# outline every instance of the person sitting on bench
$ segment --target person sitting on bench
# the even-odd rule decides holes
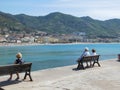
[[[84,51],[80,57],[80,59],[79,57],[77,61],[79,61],[85,56],[90,56],[89,50],[88,47],[85,47]]]
[[[78,58],[77,62],[79,63],[82,59],[84,56],[90,56],[89,49],[88,47],[85,47],[84,51],[80,57],[81,58]],[[88,67],[88,62],[86,62],[86,63]],[[78,66],[77,68],[79,68]]]
[[[16,54],[16,58],[17,58],[14,63],[15,64],[21,64],[25,62],[22,60],[22,54],[20,52]],[[19,78],[19,74],[20,73],[16,72],[17,77],[16,80],[20,79]],[[11,80],[12,78],[12,73],[10,73],[10,78],[7,80]]]

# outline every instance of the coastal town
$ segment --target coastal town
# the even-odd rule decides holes
[[[14,43],[18,44],[25,43],[33,43],[44,44],[51,43],[49,44],[62,43],[110,43],[114,42],[119,43],[120,41],[120,37],[114,38],[98,38],[100,37],[89,38],[85,32],[77,32],[70,34],[61,34],[59,35],[55,34],[51,34],[51,35],[45,32],[39,31],[35,33],[28,33],[30,34],[24,33],[19,33],[21,34],[13,33],[11,34],[7,33],[9,34],[0,35],[0,43]]]

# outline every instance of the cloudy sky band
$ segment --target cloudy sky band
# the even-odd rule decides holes
[[[70,14],[74,16],[80,17],[85,16],[89,16],[95,19],[105,20],[108,19],[116,18],[120,18],[120,0],[0,0],[0,11],[2,11],[8,13],[15,14],[19,14],[23,13],[28,15],[37,16],[46,15],[53,12],[59,12],[67,14]]]

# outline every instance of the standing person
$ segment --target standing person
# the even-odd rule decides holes
[[[91,53],[92,56],[97,55],[96,52],[96,50],[94,49],[92,49],[92,55]]]
[[[80,65],[79,61],[80,62],[84,56],[90,56],[89,49],[88,47],[85,47],[84,51],[80,57],[80,59],[79,57],[77,61],[78,63],[77,69],[79,69],[81,65]],[[88,62],[86,62],[86,63],[88,67]]]
[[[22,54],[20,52],[16,54],[16,59],[14,63],[15,64],[22,64],[23,62],[22,58]],[[16,80],[20,79],[19,78],[19,74],[20,73],[16,72],[17,77]],[[10,73],[10,78],[7,80],[11,80],[12,78],[12,73]]]

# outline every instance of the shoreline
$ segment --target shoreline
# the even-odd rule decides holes
[[[0,47],[5,46],[30,46],[43,45],[73,45],[86,44],[120,44],[120,43],[54,43],[56,44],[46,43],[43,44],[39,43],[0,43]]]
[[[4,85],[0,87],[6,90],[28,90],[26,89],[33,90],[68,90],[119,90],[120,86],[120,66],[120,62],[119,62],[115,59],[109,59],[111,60],[100,61],[101,67],[99,67],[96,65],[95,67],[86,69],[84,70],[74,70],[74,67],[75,69],[77,65],[73,65],[61,67],[46,69],[47,70],[32,71],[31,73],[33,80],[33,82],[28,81],[29,79],[28,77],[26,81],[24,81],[20,80],[24,77],[24,73],[20,73],[20,78],[21,78],[18,83],[14,82],[13,84],[14,78],[16,78],[16,76],[14,74],[13,79],[11,82],[5,82],[5,80],[10,76],[1,76],[0,79],[0,85],[2,81],[3,83],[4,81]]]

